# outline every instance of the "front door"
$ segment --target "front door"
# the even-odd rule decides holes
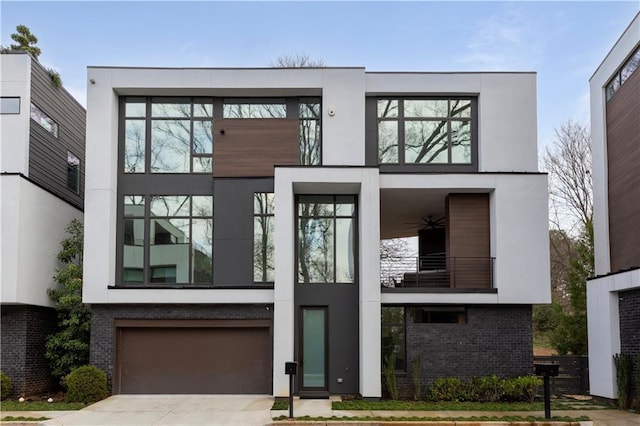
[[[301,354],[300,397],[321,397],[328,396],[327,376],[328,368],[327,356],[328,352],[327,325],[327,307],[301,307],[301,335],[302,349]]]

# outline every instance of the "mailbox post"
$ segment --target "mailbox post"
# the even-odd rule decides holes
[[[550,377],[558,376],[559,368],[559,364],[534,364],[535,370],[535,374],[539,376],[543,376],[544,384],[544,393],[545,415],[545,419],[551,419],[550,400]]]
[[[293,393],[294,377],[297,373],[297,362],[285,362],[285,374],[289,375],[289,418],[293,418]]]

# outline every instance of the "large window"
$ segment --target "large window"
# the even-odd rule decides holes
[[[122,283],[165,283],[188,284],[212,284],[213,196],[187,195],[125,195],[124,200]]]
[[[213,99],[184,98],[127,98],[124,110],[125,117],[124,134],[124,154],[123,169],[124,173],[212,173],[213,132]]]
[[[213,165],[212,161],[214,141],[214,119],[255,119],[260,118],[285,119],[299,119],[299,160],[301,165],[321,165],[321,111],[319,98],[248,99],[238,98],[140,98],[128,97],[124,100],[123,115],[124,124],[122,140],[123,150],[122,171],[127,174],[136,173],[211,173]],[[57,136],[57,125],[40,111],[36,113],[32,104],[32,117],[47,129]]]
[[[380,164],[455,164],[468,165],[473,163],[473,122],[474,98],[446,98],[413,99],[393,98],[382,98],[377,100],[377,124],[378,160]]]
[[[274,202],[273,193],[254,193],[254,223],[253,278],[254,282],[274,282],[275,269],[274,264]]]
[[[299,283],[354,283],[356,278],[356,233],[357,225],[356,196],[350,195],[333,196],[329,195],[300,195],[297,200],[297,278]]]
[[[381,306],[381,312],[382,360],[385,365],[395,357],[395,369],[398,371],[405,371],[406,367],[405,308],[401,306]]]

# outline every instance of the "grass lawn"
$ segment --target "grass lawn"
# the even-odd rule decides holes
[[[28,401],[22,402],[11,400],[0,401],[0,410],[4,412],[13,411],[55,411],[78,410],[87,406],[87,404],[81,403],[75,403],[55,402],[49,403],[45,401]]]

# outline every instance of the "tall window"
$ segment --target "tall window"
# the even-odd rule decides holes
[[[356,196],[352,195],[333,196],[329,195],[300,195],[297,200],[297,278],[299,283],[354,283],[356,278]]]
[[[395,369],[398,371],[405,371],[406,369],[405,308],[400,306],[381,306],[381,312],[382,360],[385,365],[395,357]]]
[[[125,105],[124,148],[124,158],[123,165],[125,173],[212,173],[213,134],[213,99],[183,98],[127,98]]]
[[[76,193],[79,193],[80,185],[80,159],[72,153],[68,151],[67,154],[67,187]]]
[[[123,258],[122,282],[134,283],[212,284],[213,196],[185,195],[155,195],[149,196],[127,195],[124,197]]]
[[[274,264],[274,200],[273,193],[254,193],[254,238],[253,261],[253,278],[254,282],[274,282],[275,269]]]
[[[321,111],[319,99],[304,99],[299,104],[299,117],[300,121],[299,136],[299,143],[300,165],[321,165],[321,159],[320,117]]]
[[[378,148],[379,164],[472,164],[472,122],[474,103],[471,98],[448,98],[418,99],[386,98],[377,100]]]

